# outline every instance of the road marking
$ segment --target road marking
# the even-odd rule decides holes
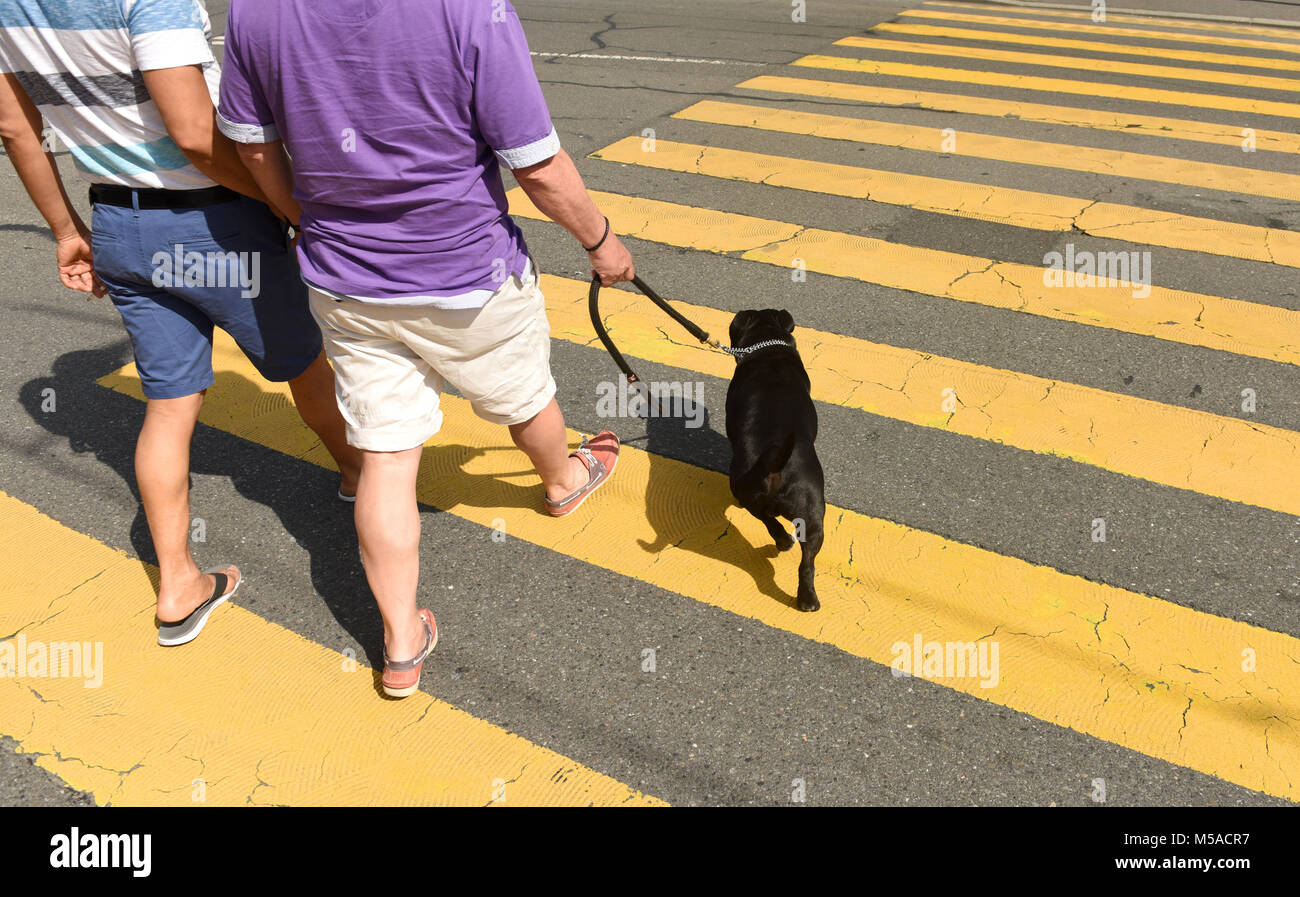
[[[504,551],[517,538],[884,665],[896,660],[898,644],[912,644],[916,635],[956,642],[998,642],[998,678],[927,675],[949,688],[1256,790],[1295,800],[1300,794],[1294,771],[1300,767],[1300,640],[1087,580],[831,505],[817,580],[823,610],[804,615],[788,605],[798,562],[796,551],[773,557],[763,525],[732,505],[725,476],[624,445],[614,479],[570,518],[554,520],[540,511],[541,488],[503,428],[478,420],[463,399],[446,396],[444,427],[427,451],[418,482],[420,501],[481,525],[486,549]],[[219,331],[213,355],[217,378],[203,406],[203,422],[266,446],[328,467],[328,457],[311,439],[290,404],[287,385],[264,383],[227,337]],[[143,399],[130,365],[99,380],[103,386]],[[509,535],[506,544],[490,542],[494,520]],[[595,514],[619,524],[588,533]]]
[[[158,648],[154,620],[156,569],[50,519],[32,507],[0,491],[0,557],[0,628],[10,646],[78,642],[103,643],[101,685],[87,688],[88,678],[0,675],[0,731],[16,739],[37,764],[104,805],[288,804],[299,805],[487,805],[501,792],[503,805],[655,804],[661,802],[421,692],[397,703],[378,696],[373,672],[360,663],[347,673],[348,659],[231,603],[215,612],[198,640],[181,648]]]
[[[875,105],[914,106],[924,109],[1064,125],[1204,142],[1241,148],[1243,141],[1242,126],[1140,115],[1129,112],[1100,110],[882,87],[872,85],[761,75],[737,85],[741,89],[848,100]],[[1300,136],[1285,132],[1255,129],[1257,149],[1300,154]]]
[[[758,105],[703,100],[673,114],[673,118],[799,134],[948,155],[972,157],[1007,163],[1038,166],[1290,200],[1300,200],[1300,175],[1146,154],[983,134],[963,129],[948,141],[939,128],[809,112]]]
[[[1263,36],[1275,36],[1300,41],[1300,29],[1276,28],[1254,25],[1211,22],[1175,17],[1162,17],[1106,13],[1107,23],[1113,22],[1133,24],[1144,24],[1194,30],[1249,34]],[[1050,10],[1038,7],[1026,10],[1028,14],[1036,16],[1077,19],[1091,19],[1094,13]],[[982,4],[958,2],[932,2],[928,0],[922,5],[950,7],[988,11],[989,7]]]
[[[1288,118],[1300,118],[1300,105],[1293,103],[1106,83],[910,64],[824,55],[809,55],[794,61],[789,65],[871,74],[955,82],[965,85],[980,85],[1118,99],[1134,102],[1146,102],[1215,109]]]
[[[1066,459],[1167,486],[1300,515],[1300,480],[1292,475],[1300,449],[1300,433],[1126,395],[801,327],[795,329],[810,377],[813,399],[901,421]],[[601,316],[623,354],[728,380],[735,363],[722,353],[704,349],[671,328],[659,311],[636,293],[606,290],[601,296]],[[593,343],[585,282],[543,275],[553,337],[582,345]],[[726,335],[732,314],[678,301],[674,306],[712,335]],[[943,405],[946,390],[952,389],[957,410],[945,413]]]
[[[1055,53],[1037,53],[981,47],[972,47],[927,43],[919,41],[851,36],[835,41],[836,46],[913,55],[936,56],[1044,67],[1062,68],[1116,75],[1133,75],[1144,78],[1183,80],[1237,86],[1254,89],[1294,92],[1300,88],[1300,80],[1243,73],[1127,62],[1096,58],[1067,56]]]
[[[530,51],[531,56],[554,58],[577,59],[588,59],[618,61],[641,61],[690,64],[705,64],[764,67],[770,63],[734,60],[676,57],[604,54],[589,53]]]
[[[642,138],[628,137],[589,155],[596,159],[855,198],[938,213],[1032,229],[1061,232],[1079,231],[1091,235],[1300,268],[1300,233],[1188,216],[1138,207],[961,181],[892,172],[657,139],[652,153],[644,150]]]
[[[1147,336],[1291,364],[1300,364],[1300,311],[1154,286],[1147,297],[1135,301],[1131,287],[1045,286],[1044,268],[971,256],[686,205],[596,191],[588,191],[610,218],[613,231],[620,235],[767,263],[789,270],[795,259],[802,259],[807,270],[915,292]],[[548,221],[517,187],[508,193],[511,214]]]
[[[1120,55],[1141,56],[1147,58],[1154,56],[1164,59],[1239,67],[1253,67],[1286,71],[1300,71],[1300,59],[1266,57],[1113,43],[1090,40],[1075,40],[960,27],[942,27],[890,22],[873,26],[871,32],[950,38],[963,40],[1032,45],[1036,47],[1054,47]]]
[[[1112,25],[1098,25],[1073,22],[1060,22],[997,16],[914,9],[901,12],[900,17],[956,22],[1012,26],[1029,30],[1064,31],[1072,33],[1101,34],[1113,37],[1134,37],[1162,41],[1206,44],[1296,53],[1300,53],[1300,44],[1235,38],[1218,35],[1203,35],[1120,27]],[[1154,55],[1166,53],[1165,48],[1151,48],[1150,52]],[[974,7],[984,9],[989,7]]]

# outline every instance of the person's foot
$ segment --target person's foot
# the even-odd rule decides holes
[[[194,577],[189,578],[173,587],[160,588],[156,616],[161,623],[171,623],[183,620],[191,614],[201,605],[212,597],[216,583],[214,575],[207,573],[197,573]],[[231,594],[240,583],[241,574],[237,567],[231,565],[216,571],[225,574],[227,579],[226,587],[222,594]]]
[[[384,654],[385,664],[381,679],[383,691],[391,697],[405,697],[415,692],[418,688],[422,665],[437,644],[438,638],[438,628],[433,613],[426,609],[419,609],[417,618],[419,622],[418,647],[406,648],[397,647],[395,655],[390,652],[390,646],[386,644]],[[411,658],[406,660],[393,660],[392,656]]]
[[[546,497],[551,500],[558,501],[578,490],[590,480],[590,471],[585,462],[577,454],[569,454],[565,471],[565,477],[563,481],[546,487]]]
[[[611,477],[617,463],[620,446],[617,436],[607,429],[583,442],[570,456],[570,465],[576,465],[577,477],[568,483],[547,490],[547,496],[544,502],[547,512],[553,516],[564,516],[576,510],[593,493]]]

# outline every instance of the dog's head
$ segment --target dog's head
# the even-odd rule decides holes
[[[783,339],[793,344],[794,319],[791,314],[783,309],[763,309],[761,310],[743,310],[735,315],[729,329],[730,344],[734,348],[743,348],[770,339]]]

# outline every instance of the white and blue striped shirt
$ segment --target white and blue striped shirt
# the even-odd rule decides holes
[[[168,135],[158,108],[149,95],[140,72],[196,64],[202,66],[213,103],[218,101],[220,71],[209,45],[210,23],[203,0],[0,0],[0,73],[12,73],[41,112],[46,124],[69,150],[79,171],[91,182],[149,188],[196,189],[212,186],[213,182],[194,167]]]

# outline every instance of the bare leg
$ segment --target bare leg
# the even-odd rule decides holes
[[[425,646],[424,625],[417,613],[416,594],[419,576],[419,554],[420,524],[415,485],[423,446],[399,452],[360,451],[361,469],[355,508],[355,523],[367,579],[383,618],[386,649],[391,660],[406,660],[416,656]]]
[[[202,392],[185,397],[148,401],[145,418],[136,447],[135,472],[160,569],[160,582],[157,617],[165,623],[183,619],[210,597],[215,584],[213,577],[200,572],[189,551],[190,509],[188,498],[190,444],[204,396]],[[239,570],[230,566],[224,570],[229,578],[227,592],[236,586]]]
[[[510,434],[517,447],[529,457],[541,478],[548,498],[555,500],[562,499],[588,482],[589,474],[587,467],[578,459],[570,457],[563,416],[556,401],[552,399],[542,411],[528,421],[509,427]]]
[[[350,495],[356,492],[361,462],[359,451],[347,443],[345,425],[337,404],[333,372],[323,351],[303,373],[289,382],[294,401],[301,418],[318,435],[338,466],[342,477],[341,489],[344,493]]]

